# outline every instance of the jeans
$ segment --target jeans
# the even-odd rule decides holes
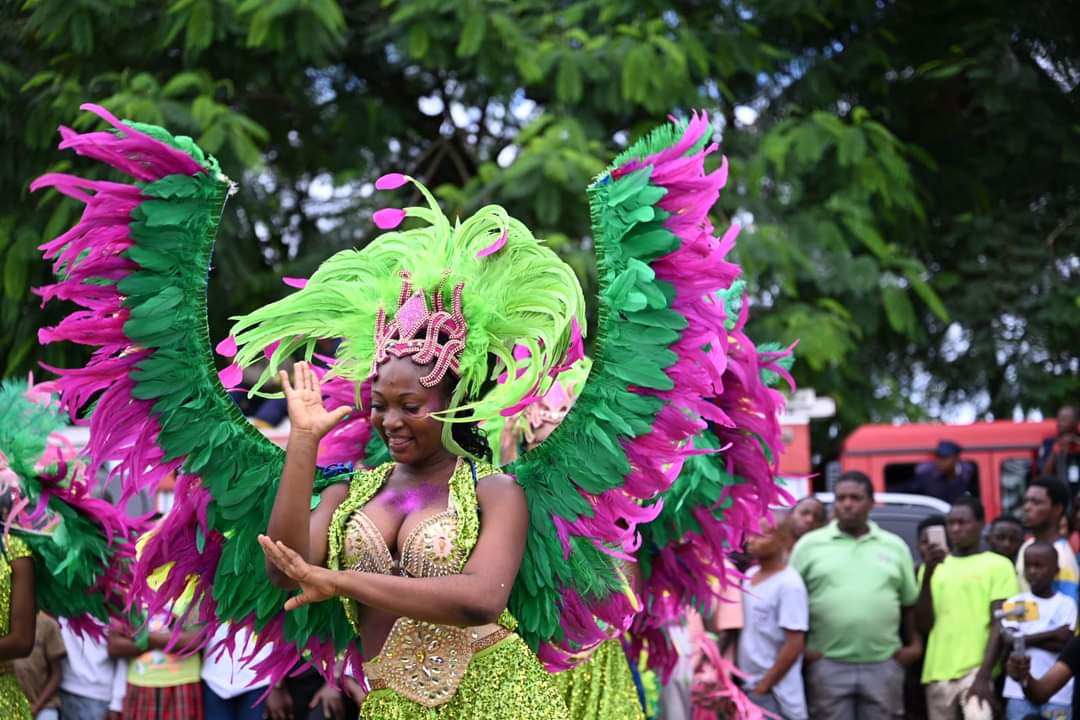
[[[262,720],[264,701],[256,702],[267,691],[266,687],[250,690],[232,698],[225,699],[220,697],[204,683],[203,687],[205,720]]]
[[[1071,715],[1071,706],[1047,703],[1042,705],[1035,705],[1024,699],[1008,698],[1006,710],[1006,720],[1023,720],[1030,715],[1035,715],[1053,720],[1068,720]]]
[[[108,702],[80,696],[60,690],[61,706],[60,716],[62,720],[104,720],[108,711]]]

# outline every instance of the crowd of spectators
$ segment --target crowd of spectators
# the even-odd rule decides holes
[[[357,720],[358,708],[349,695],[324,682],[321,676],[312,668],[287,678],[281,685],[270,689],[268,681],[258,682],[249,667],[263,658],[252,654],[251,640],[243,630],[220,629],[201,653],[189,654],[181,649],[194,638],[183,632],[172,645],[169,623],[154,619],[146,631],[134,636],[113,627],[100,641],[75,632],[64,622],[39,613],[33,651],[28,657],[15,661],[15,676],[31,703],[34,720],[338,720]]]
[[[1071,679],[1080,668],[1080,639],[1076,641],[1078,586],[1076,534],[1071,532],[1072,506],[1069,487],[1054,476],[1033,480],[1025,491],[1021,517],[1002,516],[987,525],[982,503],[966,493],[953,498],[947,514],[927,517],[918,526],[918,560],[914,561],[905,542],[869,519],[875,496],[869,477],[850,471],[836,481],[829,522],[820,503],[809,497],[768,523],[746,546],[753,564],[743,585],[744,624],[738,641],[737,666],[746,675],[745,690],[758,706],[786,720],[854,720],[888,718],[943,720],[1069,718],[1074,700]],[[950,466],[941,462],[934,467],[947,475]]]

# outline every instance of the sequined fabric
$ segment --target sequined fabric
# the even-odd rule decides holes
[[[10,562],[31,556],[30,550],[23,541],[12,535],[3,540],[4,548],[0,555],[0,636],[5,635],[10,631],[12,583],[12,570]],[[6,669],[0,672],[0,718],[15,720],[31,720],[30,704],[17,683],[16,678],[9,665],[5,665]]]
[[[390,690],[372,690],[361,707],[361,720],[465,720],[482,719],[515,720],[570,720],[565,705],[551,675],[546,672],[535,655],[517,635],[513,634],[491,647],[475,653],[455,695],[448,703],[429,709]]]
[[[399,572],[414,577],[434,577],[461,573],[479,534],[479,523],[474,474],[478,478],[497,473],[497,468],[484,464],[472,465],[463,461],[455,470],[449,482],[449,501],[447,510],[424,520],[413,529],[403,544],[400,565],[396,564],[380,532],[363,512],[363,508],[378,492],[394,467],[389,463],[370,471],[357,472],[350,483],[349,494],[334,513],[329,530],[329,568],[336,570],[347,569],[384,574]],[[349,619],[358,632],[359,609],[354,601],[343,597],[342,601]]]
[[[399,617],[378,656],[365,664],[374,689],[362,709],[363,718],[498,718],[538,720],[566,720],[565,706],[551,679],[534,654],[515,633],[516,621],[505,610],[496,625],[468,628],[448,627]],[[475,490],[476,479],[499,472],[494,466],[460,463],[450,479],[448,508],[418,523],[402,544],[400,561],[397,565],[379,530],[363,512],[364,506],[380,491],[394,465],[356,473],[350,484],[349,494],[335,512],[330,525],[328,566],[334,570],[347,569],[385,574],[398,573],[414,577],[436,577],[461,573],[479,535],[478,505]],[[347,617],[359,633],[359,608],[355,602],[343,597]]]
[[[572,720],[643,720],[644,715],[627,658],[618,640],[609,640],[599,646],[588,661],[571,670],[552,675],[564,698]]]

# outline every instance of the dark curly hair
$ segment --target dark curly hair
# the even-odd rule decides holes
[[[484,434],[480,429],[478,423],[472,422],[468,423],[453,423],[451,431],[454,441],[470,454],[480,459],[490,461],[492,457],[492,451]]]

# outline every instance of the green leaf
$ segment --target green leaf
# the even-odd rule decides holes
[[[841,166],[850,166],[855,165],[862,161],[866,154],[866,141],[861,130],[857,128],[845,128],[838,141],[837,148],[837,160]]]
[[[189,50],[202,50],[209,46],[214,36],[213,7],[209,0],[203,0],[194,4],[188,17],[185,35],[185,48]]]
[[[20,370],[30,353],[36,344],[37,338],[36,334],[30,334],[17,342],[14,347],[7,355],[4,373],[4,377],[10,377]]]
[[[891,257],[891,253],[877,229],[872,226],[868,223],[856,218],[846,217],[843,222],[848,228],[862,243],[866,247],[876,256],[881,259],[887,259]]]
[[[915,291],[935,316],[944,322],[948,322],[950,318],[948,311],[940,297],[930,285],[921,278],[908,275],[909,281]]]
[[[541,184],[537,196],[537,216],[541,223],[547,226],[552,226],[557,224],[559,218],[560,204],[559,190],[557,186],[548,182]]]
[[[912,306],[906,290],[902,288],[886,284],[882,289],[882,298],[884,307],[889,324],[896,332],[909,336],[914,333],[916,324],[914,308]]]
[[[191,90],[198,90],[205,93],[207,89],[207,76],[200,72],[187,71],[178,74],[172,77],[161,89],[161,95],[168,97],[177,97],[183,95]]]
[[[17,246],[12,246],[4,257],[3,279],[4,293],[8,301],[15,303],[22,302],[28,289],[29,261],[21,258],[17,252]]]
[[[655,60],[655,54],[650,46],[643,44],[633,47],[627,54],[623,64],[621,83],[621,96],[628,101],[640,101],[649,95],[649,78],[652,77]]]
[[[583,85],[580,68],[578,64],[577,56],[571,52],[565,52],[559,62],[556,83],[556,94],[559,100],[566,103],[575,103],[582,99]]]
[[[35,74],[21,86],[20,91],[24,92],[55,81],[59,74],[53,71],[43,71]]]
[[[486,30],[486,16],[484,12],[471,12],[462,30],[457,49],[458,56],[465,57],[475,55],[479,50],[483,42]]]
[[[409,29],[407,38],[408,52],[410,56],[415,59],[422,59],[426,56],[430,46],[430,37],[425,27],[421,25],[415,25]]]

